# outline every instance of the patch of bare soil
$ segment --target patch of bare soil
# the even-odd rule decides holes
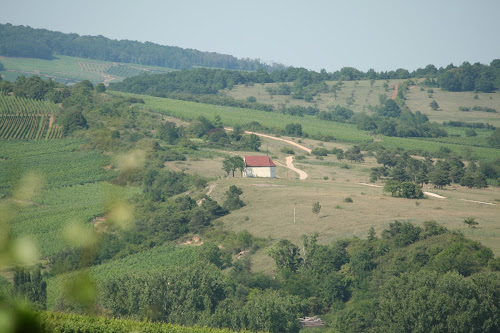
[[[179,244],[180,245],[190,245],[199,246],[203,244],[203,242],[200,238],[199,236],[195,236],[190,239],[184,242]]]
[[[362,185],[374,187],[380,188],[383,186],[373,184],[363,183],[358,183]]]
[[[108,87],[110,82],[116,79],[116,77],[110,75],[104,74],[101,75],[104,77],[104,81],[103,82],[106,87]]]
[[[236,255],[237,259],[239,259],[245,255],[245,254],[250,252],[250,250],[243,250],[245,251],[241,251]]]
[[[446,197],[430,192],[422,192],[426,195],[442,199],[445,199]]]
[[[395,84],[393,93],[391,97],[392,101],[393,100],[397,97],[398,91],[398,84]]]
[[[106,223],[107,219],[106,217],[95,217],[92,221],[92,223],[95,229],[102,232],[106,232],[107,231],[107,227]]]

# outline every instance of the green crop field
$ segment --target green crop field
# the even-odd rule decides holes
[[[67,243],[64,238],[64,232],[67,226],[75,224],[88,228],[92,226],[92,221],[94,217],[102,215],[109,210],[111,201],[121,198],[125,198],[130,191],[125,191],[120,187],[104,182],[90,184],[69,186],[60,188],[43,190],[32,202],[14,202],[13,207],[14,218],[11,225],[11,237],[29,236],[34,243],[40,255],[46,257],[55,254],[71,244]]]
[[[110,161],[110,157],[96,151],[84,151],[79,149],[83,142],[79,140],[70,140],[65,139],[54,141],[14,141],[0,142],[0,195],[4,196],[9,193],[15,193],[17,188],[23,185],[29,175],[39,183],[43,188],[28,201],[9,199],[13,218],[10,228],[12,237],[29,236],[33,239],[41,256],[48,256],[62,250],[66,245],[62,237],[62,232],[67,224],[76,223],[88,227],[91,220],[95,217],[104,214],[109,208],[109,202],[113,199],[126,198],[137,191],[133,188],[125,189],[105,182],[118,174],[114,171],[103,169]]]
[[[213,120],[217,114],[221,117],[225,125],[232,126],[247,124],[253,121],[257,122],[264,126],[275,129],[283,130],[288,123],[301,123],[303,130],[311,135],[317,134],[326,135],[331,135],[340,141],[351,142],[368,142],[373,139],[366,132],[358,130],[353,125],[322,121],[314,117],[307,116],[299,117],[272,112],[221,106],[217,106],[199,103],[147,96],[113,92],[115,94],[125,96],[135,96],[144,99],[147,108],[158,113],[186,120],[193,120],[202,115],[211,120]]]
[[[31,99],[8,96],[0,96],[0,139],[53,139],[62,137],[63,131],[61,126],[52,124],[54,119],[54,114],[58,109],[57,105],[48,101],[39,101]]]
[[[437,152],[444,147],[463,156],[468,149],[479,161],[492,161],[500,156],[500,150],[492,148],[485,147],[485,138],[490,135],[492,131],[484,130],[478,131],[478,137],[470,138],[462,137],[466,130],[446,127],[450,134],[460,134],[460,137],[453,137],[433,139],[387,137],[380,134],[374,138],[365,131],[358,130],[355,125],[334,122],[324,121],[312,116],[299,117],[273,112],[218,106],[147,96],[113,92],[113,94],[139,97],[144,99],[146,108],[162,114],[186,120],[191,120],[203,115],[212,121],[218,114],[222,119],[225,125],[232,126],[246,124],[252,121],[258,121],[261,125],[282,131],[288,123],[298,123],[302,125],[303,131],[311,135],[329,135],[335,137],[338,142],[345,142],[354,143],[367,142],[375,140],[381,142],[384,146],[394,149],[398,147],[414,151],[418,150],[431,153]]]
[[[96,151],[88,151],[80,150],[83,141],[72,139],[65,139],[54,141],[0,141],[0,189],[9,190],[14,188],[23,175],[31,172],[39,174],[45,179],[46,187],[52,188],[98,182],[108,180],[117,174],[113,171],[105,170],[104,167],[110,163],[110,157]]]
[[[67,84],[74,83],[84,80],[89,80],[94,83],[104,82],[105,83],[120,81],[127,77],[137,75],[143,72],[162,73],[173,70],[163,67],[145,66],[141,65],[109,62],[89,59],[57,55],[55,59],[49,60],[22,58],[2,57],[1,60],[6,70],[0,73],[4,76],[6,80],[14,81],[18,76],[23,75],[27,76],[38,75],[43,78],[47,79],[51,78],[56,81]]]
[[[38,313],[37,316],[47,332],[59,333],[76,332],[86,333],[101,332],[127,333],[132,332],[167,333],[236,333],[228,329],[219,329],[207,327],[191,326],[183,326],[159,322],[139,321],[128,319],[119,319],[101,316],[95,316],[72,314],[68,313],[43,311]],[[248,333],[251,331],[238,331],[242,333]]]
[[[196,262],[197,258],[196,253],[196,248],[192,246],[176,246],[168,245],[158,246],[150,250],[145,251],[119,259],[114,260],[100,265],[94,266],[87,270],[91,278],[99,284],[111,278],[115,278],[125,274],[149,272],[156,270],[162,270],[171,267],[188,265]],[[65,283],[75,277],[80,272],[72,272],[55,277],[48,281],[47,296],[47,308],[52,309],[56,305],[57,301],[62,295]]]

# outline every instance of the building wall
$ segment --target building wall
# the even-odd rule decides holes
[[[275,178],[276,176],[276,167],[247,167],[245,171],[245,177],[256,177]]]

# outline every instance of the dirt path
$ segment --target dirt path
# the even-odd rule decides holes
[[[310,149],[291,140],[288,140],[281,138],[276,137],[269,135],[258,133],[256,132],[246,131],[243,133],[249,134],[253,134],[258,136],[267,138],[271,139],[285,142],[292,145],[309,153],[311,153],[311,149]],[[233,131],[233,129],[228,127],[223,128],[228,131]]]
[[[461,199],[459,200],[470,202],[482,204],[491,205],[495,205],[497,204],[486,202],[484,202],[472,200],[465,199]]]
[[[427,195],[438,198],[443,199],[447,198],[446,197],[430,192],[422,192],[426,195]]]
[[[447,198],[446,197],[439,195],[435,193],[429,192],[423,192],[424,194],[429,196],[438,198],[443,199]],[[382,186],[373,184],[363,183],[357,183],[359,184],[367,186],[375,187],[380,188],[382,188]]]
[[[209,185],[208,190],[206,194],[208,196],[210,195],[217,185],[216,183],[213,183]],[[201,198],[203,199],[198,200],[197,205],[200,206],[201,206],[201,205],[205,199],[206,198]]]
[[[245,133],[250,134],[254,134],[258,136],[265,137],[271,139],[285,142],[292,145],[309,153],[311,153],[311,149],[310,149],[291,140],[287,140],[282,138],[280,138],[269,135],[254,132],[246,131],[245,132]]]
[[[307,178],[308,176],[308,174],[302,170],[297,169],[293,164],[293,156],[288,156],[286,159],[286,167],[298,173],[299,175],[299,179],[302,180]]]
[[[393,93],[391,99],[393,100],[397,97],[398,89],[398,84],[395,84]]]
[[[299,174],[299,179],[302,180],[306,179],[308,176],[308,174],[302,170],[296,168],[293,164],[293,156],[289,156],[287,157],[286,158],[286,165],[283,165],[282,163],[275,161],[275,163],[279,165],[287,168]]]

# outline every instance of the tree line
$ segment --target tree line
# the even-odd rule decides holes
[[[369,71],[365,73],[347,67],[329,74],[324,70],[317,72],[301,68],[290,67],[269,72],[262,69],[252,72],[212,69],[206,68],[150,75],[144,73],[139,76],[128,78],[121,82],[112,84],[113,89],[136,93],[153,95],[161,97],[173,93],[208,94],[216,94],[223,89],[231,89],[235,85],[242,84],[251,85],[259,83],[281,83],[278,87],[267,87],[268,93],[272,95],[289,95],[299,99],[308,99],[307,95],[312,97],[321,92],[327,92],[331,90],[324,81],[346,81],[388,79],[407,79],[427,77],[439,78],[434,85],[425,80],[423,85],[439,86],[446,90],[455,91],[469,91],[474,90],[486,92],[490,92],[500,87],[500,60],[496,59],[489,65],[476,64],[472,65],[466,62],[459,67],[452,65],[443,68],[432,70],[417,70],[410,75],[384,75],[380,73]],[[357,75],[348,74],[353,72],[358,73]]]
[[[149,42],[142,42],[126,40],[115,40],[100,36],[82,36],[73,33],[69,34],[41,29],[35,29],[28,26],[17,26],[8,24],[0,24],[0,54],[4,56],[34,58],[52,60],[57,54],[62,55],[100,60],[105,61],[130,63],[179,69],[198,67],[226,68],[230,69],[247,70],[282,68],[283,66],[278,64],[268,65],[254,59],[239,59],[233,56],[211,52],[204,52],[172,46],[165,46]]]
[[[317,84],[326,80],[343,81],[425,78],[424,85],[437,86],[450,91],[474,91],[491,92],[500,87],[500,59],[495,59],[488,65],[465,62],[458,67],[452,64],[438,68],[431,64],[411,72],[401,68],[395,70],[378,72],[373,69],[364,72],[352,67],[345,67],[330,73],[323,69],[319,73],[302,68],[289,68],[300,74],[294,78],[287,73],[284,65],[278,64],[267,65],[258,60],[238,59],[234,56],[169,46],[164,46],[148,42],[144,43],[126,40],[112,40],[102,36],[83,36],[50,31],[45,29],[34,29],[28,26],[16,26],[8,24],[0,24],[0,55],[15,57],[28,57],[53,60],[55,54],[117,62],[131,63],[180,69],[190,69],[196,67],[206,67],[250,71],[261,71],[259,79],[252,81],[261,83],[302,81],[293,90],[293,95],[305,98],[322,89],[322,85],[312,88],[311,84]],[[291,94],[289,88],[282,86],[268,91],[272,94]],[[303,86],[310,86],[310,91],[303,91]],[[200,93],[187,91],[183,89],[183,92]],[[274,71],[279,72],[271,76]],[[223,84],[223,80],[218,81]]]

